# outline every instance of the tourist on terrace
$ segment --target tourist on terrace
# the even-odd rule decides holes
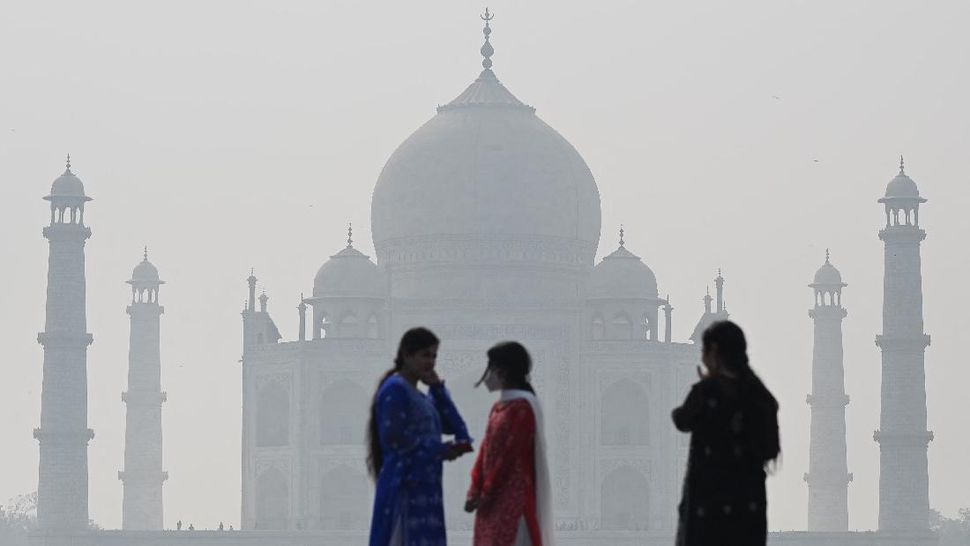
[[[737,325],[729,321],[719,321],[710,325],[703,334],[702,360],[705,370],[698,367],[699,381],[693,385],[684,403],[673,411],[672,418],[679,431],[691,433],[689,457],[679,511],[679,522],[676,542],[677,546],[764,546],[767,539],[766,467],[780,456],[780,446],[777,419],[778,403],[749,365],[744,334]]]
[[[529,377],[532,367],[531,357],[523,345],[514,341],[496,344],[487,352],[488,364],[485,372],[478,384],[484,383],[490,392],[500,391],[500,397],[491,410],[485,435],[472,473],[472,480],[465,507],[466,512],[476,511],[473,546],[553,546],[553,525],[550,481],[545,448],[542,411]]]
[[[368,467],[376,482],[376,489],[370,535],[370,546],[446,546],[446,534],[442,495],[442,461],[453,460],[472,450],[471,440],[465,424],[435,368],[439,339],[426,328],[413,328],[403,335],[392,369],[385,373],[373,398],[368,429]],[[442,434],[454,435],[455,441],[442,442]],[[429,386],[427,394],[418,389],[419,382]]]

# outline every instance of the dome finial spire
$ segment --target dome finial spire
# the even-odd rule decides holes
[[[902,154],[900,157],[900,174],[905,174],[904,171],[904,159]]]
[[[66,157],[66,169],[69,173],[70,172],[71,166],[71,160],[69,152]]]
[[[622,248],[625,245],[624,236],[625,233],[623,224],[621,224],[619,234],[620,236],[619,240],[619,244]]]
[[[347,246],[348,248],[352,247],[353,239],[353,237],[352,222],[348,222],[348,232]]]
[[[829,248],[826,248],[825,258],[825,262],[826,264],[830,264],[830,252]]]
[[[490,21],[494,19],[494,14],[490,13],[489,9],[486,7],[484,14],[479,17],[486,23],[483,29],[484,39],[484,43],[481,48],[480,51],[483,57],[482,65],[485,70],[490,70],[493,64],[491,58],[494,53],[494,49],[491,45],[489,39],[491,32]]]
[[[148,254],[147,245],[145,245],[144,248],[143,257],[143,261],[148,261]]]

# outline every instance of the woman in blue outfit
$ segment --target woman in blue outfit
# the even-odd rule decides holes
[[[432,332],[424,328],[415,328],[406,332],[401,340],[393,368],[384,375],[374,396],[368,429],[368,467],[376,482],[376,489],[369,546],[446,546],[446,535],[442,494],[442,464],[473,450],[466,426],[442,381],[434,370],[439,340]],[[442,434],[454,435],[455,441],[442,442]],[[418,389],[419,382],[428,386],[427,394]]]

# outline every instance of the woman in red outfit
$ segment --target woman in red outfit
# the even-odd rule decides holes
[[[474,532],[474,546],[554,546],[549,473],[545,451],[542,411],[529,379],[532,363],[527,350],[518,342],[503,342],[488,350],[488,366],[479,384],[484,383],[490,392],[501,391],[500,397],[491,410],[485,436],[474,468],[465,508],[467,512],[477,511]]]

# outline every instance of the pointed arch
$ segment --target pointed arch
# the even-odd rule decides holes
[[[379,322],[376,314],[371,314],[368,318],[366,324],[366,328],[365,337],[369,339],[377,339],[380,337],[380,333]]]
[[[603,318],[600,314],[596,314],[593,318],[591,324],[591,338],[594,340],[601,340],[605,338],[605,331],[606,333],[605,323]]]
[[[653,323],[654,319],[647,313],[643,313],[640,321],[638,335],[639,339],[654,340],[654,332],[655,328]]]
[[[289,489],[287,479],[283,472],[275,468],[268,468],[261,473],[257,479],[255,491],[255,504],[256,510],[254,528],[261,530],[284,530],[288,528],[289,510]]]
[[[290,406],[289,393],[282,385],[274,381],[270,381],[260,389],[257,396],[256,413],[256,446],[261,447],[267,447],[284,446],[288,444],[290,419],[289,410]]]
[[[360,508],[368,504],[370,484],[367,478],[359,471],[343,464],[323,474],[320,485],[320,528],[326,530],[362,530],[367,528],[369,522],[370,514]]]
[[[349,338],[360,337],[359,324],[358,317],[352,311],[346,313],[341,317],[338,325],[339,337],[344,338]]]
[[[648,396],[644,388],[640,385],[628,379],[623,379],[611,385],[603,391],[601,401],[601,417],[600,432],[602,445],[627,446],[649,445],[649,433],[650,409]]]
[[[649,485],[645,477],[639,471],[627,466],[615,469],[604,478],[601,488],[601,525],[602,529],[621,530],[649,530]]]
[[[367,417],[369,413],[368,407],[370,398],[361,386],[347,380],[338,380],[324,389],[320,401],[320,440],[323,445],[364,445]]]
[[[609,339],[624,340],[629,340],[633,338],[633,325],[629,316],[625,313],[620,312],[614,315],[609,325]]]

